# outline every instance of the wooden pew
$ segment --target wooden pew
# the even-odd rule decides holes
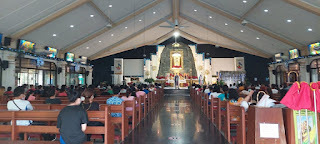
[[[226,101],[222,101],[221,104],[221,110],[220,108],[221,113],[220,118],[221,116],[221,129],[225,137],[228,141],[229,142],[231,142],[231,133],[230,128],[231,130],[231,124],[237,125],[236,126],[236,135],[237,139],[236,140],[237,144],[246,144],[246,140],[245,121],[245,112],[243,107],[231,105]]]
[[[3,121],[12,121],[12,125],[0,125],[0,132],[3,133],[11,133],[11,142],[16,142],[19,133],[25,133],[25,135],[24,142],[27,143],[31,141],[27,141],[27,137],[26,133],[42,133],[59,134],[59,129],[54,126],[38,126],[34,125],[28,126],[17,126],[15,120],[23,120],[46,121],[57,121],[57,116],[58,118],[59,111],[0,111],[0,120]],[[111,121],[110,111],[110,107],[105,107],[104,111],[89,111],[88,114],[89,121],[97,121],[105,123],[105,126],[103,127],[92,126],[88,126],[85,132],[87,134],[104,134],[105,136],[105,144],[113,144],[114,142],[114,132],[113,127]],[[42,143],[46,143],[48,142],[42,141],[39,142]],[[38,143],[37,141],[33,141],[34,143]]]
[[[121,137],[123,141],[126,137],[127,137],[129,133],[129,129],[128,124],[129,124],[128,119],[128,114],[125,107],[126,103],[126,101],[123,101],[121,105],[102,105],[101,104],[100,109],[100,110],[105,108],[103,107],[110,107],[110,113],[121,113],[122,115],[122,117],[111,117],[111,122],[114,124],[121,124]]]
[[[221,103],[219,98],[211,98],[211,107],[210,105],[211,113],[211,122],[216,125],[216,127],[219,129],[217,130],[221,130],[221,122],[220,118],[221,112],[220,103]]]

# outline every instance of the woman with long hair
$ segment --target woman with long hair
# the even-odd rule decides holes
[[[81,95],[84,99],[81,105],[84,110],[89,111],[99,111],[99,103],[95,102],[93,102],[94,96],[94,91],[91,89],[85,89],[82,93]],[[93,121],[89,121],[88,124],[88,126],[104,126],[104,124],[100,122]],[[88,134],[87,137],[87,141],[90,141],[91,139],[91,134]],[[103,139],[104,142],[104,135],[102,135]]]

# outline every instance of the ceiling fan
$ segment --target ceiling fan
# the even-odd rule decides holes
[[[169,28],[175,29],[186,28],[190,26],[183,26],[179,25],[179,22],[177,18],[176,20],[175,18],[174,23],[168,20],[165,21],[171,26],[160,26],[158,27]]]

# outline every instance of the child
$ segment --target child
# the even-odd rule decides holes
[[[85,131],[87,126],[88,120],[87,112],[80,106],[81,101],[80,97],[80,93],[76,91],[71,91],[68,95],[69,100],[71,103],[60,111],[57,122],[57,128],[59,128],[60,134],[60,143],[63,144],[80,144],[86,141],[86,136],[83,131]]]

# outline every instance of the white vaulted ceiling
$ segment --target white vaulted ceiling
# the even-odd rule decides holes
[[[79,56],[86,56],[92,59],[96,59],[139,47],[146,45],[155,45],[171,37],[174,31],[180,31],[181,35],[186,38],[197,43],[218,45],[222,47],[247,53],[263,57],[270,57],[274,54],[280,52],[286,52],[290,49],[297,48],[303,51],[307,49],[307,45],[313,42],[320,41],[320,3],[316,0],[2,0],[0,3],[0,32],[16,40],[20,38],[32,41],[37,43],[37,48],[41,49],[44,46],[50,46],[58,48],[62,54],[65,52],[72,52]],[[171,21],[176,18],[180,25],[189,27],[178,29],[164,28],[158,26],[168,26],[167,20]]]

